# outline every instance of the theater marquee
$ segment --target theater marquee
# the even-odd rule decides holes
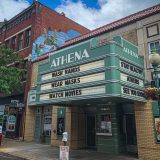
[[[48,63],[38,65],[38,78],[36,92],[35,101],[30,101],[28,105],[43,104],[51,104],[68,101],[88,99],[97,98],[108,98],[109,100],[112,98],[126,98],[135,101],[145,101],[144,94],[144,69],[143,58],[138,55],[138,48],[122,38],[118,36],[113,38],[113,41],[109,42],[99,45],[99,42],[94,38],[69,47],[56,51],[50,54]],[[29,96],[33,96],[33,94]]]

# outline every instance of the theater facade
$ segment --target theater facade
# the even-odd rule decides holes
[[[35,83],[32,87],[28,95],[28,106],[26,112],[25,140],[47,143],[56,146],[62,145],[62,134],[64,131],[68,132],[69,138],[67,144],[73,149],[88,148],[92,148],[98,151],[113,153],[125,153],[130,152],[137,153],[137,138],[135,109],[145,104],[146,100],[144,97],[144,62],[143,57],[139,56],[137,47],[118,35],[110,41],[97,37],[90,39],[68,47],[60,49],[49,54],[49,58],[33,64],[32,79]]]

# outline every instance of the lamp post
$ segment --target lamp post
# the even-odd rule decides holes
[[[158,73],[160,73],[160,70],[158,70],[158,66],[160,65],[160,56],[154,49],[149,56],[149,60],[153,67],[154,72],[153,70],[154,75],[155,85],[158,90],[160,87],[159,82]],[[159,113],[158,113],[160,117],[160,100],[158,96],[158,107]],[[158,91],[159,93],[159,90]]]

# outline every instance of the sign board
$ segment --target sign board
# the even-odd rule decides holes
[[[123,94],[131,96],[140,97],[144,97],[144,91],[142,91],[130,88],[125,86],[121,86],[121,90],[122,94]]]
[[[69,133],[65,132],[63,134],[63,139],[62,140],[63,142],[67,142],[68,138],[68,134]]]
[[[18,106],[19,100],[11,100],[10,106],[13,107],[17,107]]]
[[[69,146],[60,146],[60,160],[69,160]]]
[[[4,110],[5,106],[4,105],[0,105],[0,115],[4,115]]]
[[[2,132],[2,126],[0,126],[0,135]]]
[[[44,100],[54,99],[63,98],[75,97],[87,95],[101,94],[105,93],[105,85],[102,86],[90,87],[80,89],[76,89],[64,91],[56,92],[51,93],[43,94],[40,95],[40,99],[41,101]]]
[[[99,73],[93,74],[77,77],[71,78],[63,80],[55,81],[50,83],[46,83],[42,85],[41,86],[41,90],[47,90],[56,88],[65,86],[69,86],[71,85],[73,86],[77,84],[82,84],[92,82],[103,80],[105,80],[105,72],[101,72]]]
[[[68,74],[78,73],[95,69],[100,68],[105,66],[104,61],[105,60],[100,60],[96,61],[80,65],[79,65],[72,67],[61,70],[56,71],[46,74],[42,75],[41,79],[42,81],[45,80],[56,78],[61,76],[70,75]]]
[[[9,115],[8,120],[7,130],[10,131],[15,131],[16,117],[13,115]]]
[[[3,122],[3,115],[0,115],[0,126]]]

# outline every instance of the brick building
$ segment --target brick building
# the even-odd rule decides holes
[[[14,137],[18,137],[23,135],[22,132],[23,132],[24,124],[23,124],[25,116],[25,107],[27,102],[27,98],[28,90],[30,86],[30,78],[32,65],[31,64],[31,56],[33,49],[36,56],[35,58],[44,53],[42,52],[43,48],[45,51],[53,50],[53,48],[49,48],[48,43],[54,42],[56,47],[63,44],[65,40],[87,33],[89,30],[86,28],[67,18],[64,13],[60,14],[50,9],[38,2],[34,2],[32,5],[11,19],[0,23],[0,42],[13,49],[19,52],[19,56],[24,62],[23,67],[20,63],[15,63],[16,66],[26,69],[26,75],[22,78],[23,88],[21,92],[15,93],[15,92],[11,95],[5,95],[1,94],[0,99],[0,103],[1,107],[6,107],[5,124],[8,116],[13,114],[16,118],[16,124],[13,130],[7,131],[6,129],[6,133]],[[42,38],[46,40],[43,44],[39,43]],[[4,129],[8,127],[4,125]],[[37,50],[35,51],[35,46]],[[39,51],[38,53],[35,52]]]
[[[68,144],[74,149],[88,147],[95,148],[99,151],[114,153],[128,153],[126,152],[138,153],[140,160],[148,159],[153,160],[159,159],[160,155],[159,151],[160,147],[158,142],[155,137],[155,118],[158,114],[156,102],[146,101],[141,94],[144,90],[144,82],[149,82],[152,78],[149,61],[149,54],[154,47],[159,54],[160,44],[160,4],[144,10],[111,23],[96,29],[88,33],[73,39],[69,40],[54,53],[45,54],[33,63],[33,74],[38,76],[32,76],[31,80],[31,84],[38,84],[30,89],[28,100],[28,105],[26,113],[26,119],[25,140],[32,141],[41,141],[41,135],[45,129],[45,121],[42,125],[42,122],[47,109],[51,107],[49,120],[50,122],[50,139],[42,139],[46,142],[56,146],[62,145],[61,136],[61,132],[58,126],[64,126],[63,130],[67,131],[69,134]],[[64,57],[67,57],[67,62],[63,63],[57,63],[56,59],[63,60]],[[82,57],[78,56],[79,50],[84,53]],[[74,84],[68,84],[70,79],[74,79]],[[121,90],[117,85],[115,88],[116,83],[121,84]],[[144,58],[144,63],[140,61],[142,55]],[[102,84],[106,84],[106,90],[101,86]],[[75,57],[71,57],[70,53],[74,53]],[[120,45],[123,49],[123,53],[119,47]],[[65,74],[70,70],[69,76]],[[127,39],[129,42],[124,41],[123,38]],[[124,38],[115,37],[118,35]],[[41,125],[41,129],[36,127]],[[118,47],[119,52],[115,51]],[[136,45],[139,48],[137,52]],[[103,76],[105,70],[105,79]],[[106,56],[102,55],[106,52]],[[126,48],[126,43],[129,45]],[[46,120],[48,115],[46,114]]]

